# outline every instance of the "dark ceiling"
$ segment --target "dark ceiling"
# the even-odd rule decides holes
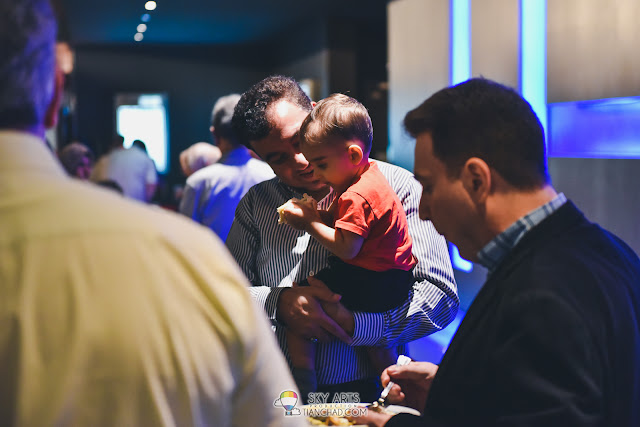
[[[386,6],[388,0],[176,0],[156,0],[157,8],[150,12],[145,10],[146,0],[111,0],[95,2],[84,0],[56,0],[62,6],[61,35],[78,45],[137,43],[133,39],[143,14],[150,13],[148,28],[141,43],[150,44],[182,44],[239,45],[265,42],[276,36],[286,35],[287,29],[316,19],[335,18],[386,25]]]

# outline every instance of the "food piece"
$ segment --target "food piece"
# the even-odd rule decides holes
[[[277,208],[277,211],[279,216],[278,220],[278,224],[285,224],[286,222],[285,218],[284,217],[284,210],[287,206],[292,204],[292,201],[300,202],[304,203],[308,203],[314,199],[306,193],[304,193],[302,199],[293,198],[289,200]]]
[[[329,425],[336,426],[349,426],[354,424],[344,417],[332,416],[328,418]]]
[[[282,205],[277,208],[277,211],[279,216],[278,220],[278,224],[282,224],[286,223],[284,216],[284,210],[287,205],[290,204],[292,199],[286,202]]]
[[[343,417],[333,416],[328,417],[307,417],[307,420],[311,426],[353,426],[354,423]]]

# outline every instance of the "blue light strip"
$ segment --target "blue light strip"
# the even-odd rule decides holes
[[[450,0],[450,20],[451,24],[450,47],[450,84],[454,85],[467,80],[471,75],[471,40],[470,36],[471,28],[471,18],[470,20],[471,5],[470,0]]]
[[[454,244],[450,243],[450,249],[452,266],[457,269],[464,272],[470,273],[473,269],[473,263],[465,259],[460,256],[459,250]]]
[[[467,80],[471,77],[471,0],[450,0],[450,84],[454,85]],[[457,247],[450,243],[450,251],[452,266],[460,271],[469,272],[473,271],[473,263],[462,258]]]
[[[520,76],[521,92],[523,96],[531,105],[541,122],[547,136],[547,116],[546,93],[547,89],[546,72],[546,10],[547,0],[520,0],[520,55]]]

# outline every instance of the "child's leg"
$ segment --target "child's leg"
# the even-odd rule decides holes
[[[292,375],[301,393],[303,401],[306,403],[308,393],[317,391],[317,381],[315,369],[315,364],[316,344],[297,335],[287,332],[287,345],[292,366]]]
[[[376,347],[366,347],[367,353],[378,375],[381,375],[384,369],[392,365],[396,364],[398,355],[396,350],[392,348]]]

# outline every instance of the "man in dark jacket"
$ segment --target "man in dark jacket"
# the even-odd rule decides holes
[[[389,367],[382,376],[383,385],[391,379],[400,384],[391,390],[389,401],[412,405],[424,413],[421,418],[405,414],[393,417],[371,414],[370,425],[408,426],[640,426],[640,262],[637,255],[619,238],[587,220],[574,204],[552,188],[548,174],[543,129],[529,104],[511,89],[484,79],[474,79],[440,91],[405,116],[404,126],[416,140],[415,175],[423,186],[420,217],[431,220],[438,231],[459,247],[461,255],[488,267],[488,278],[467,313],[439,367],[428,363],[412,363],[405,367]]]

